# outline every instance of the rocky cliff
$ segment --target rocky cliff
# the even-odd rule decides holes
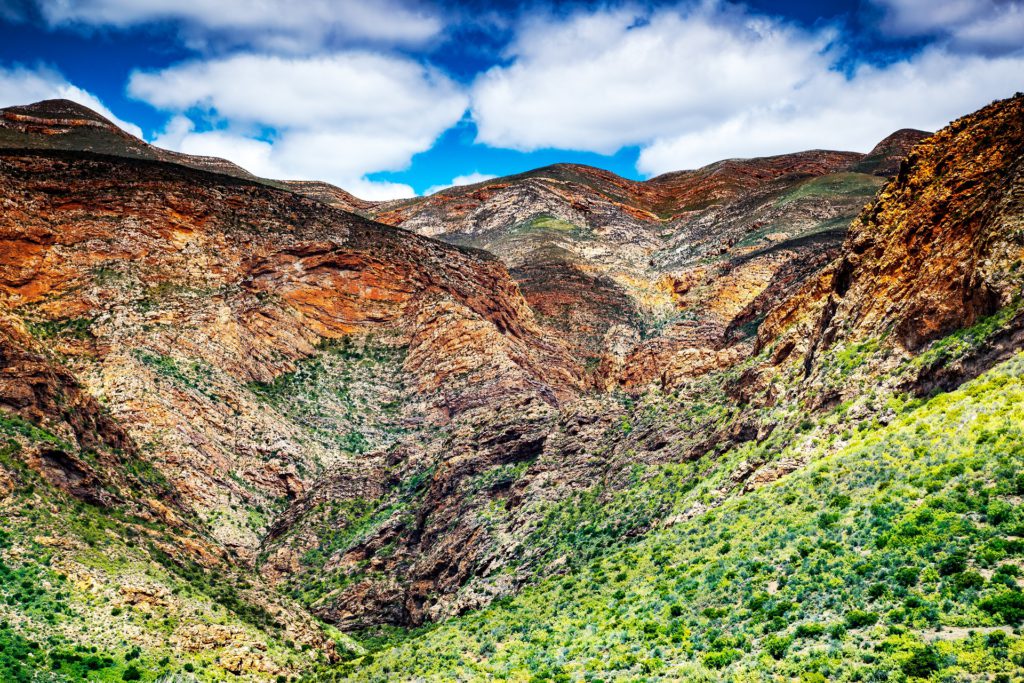
[[[667,385],[727,364],[750,349],[723,350],[750,336],[765,314],[838,255],[848,224],[894,170],[893,159],[902,158],[926,133],[906,130],[891,135],[868,154],[813,151],[767,158],[726,160],[697,170],[671,173],[638,183],[598,169],[572,165],[558,165],[474,185],[444,190],[428,197],[376,205],[366,210],[379,220],[451,242],[484,248],[503,259],[541,323],[570,342],[578,358],[592,369],[594,382],[601,386],[645,387],[655,381]]]

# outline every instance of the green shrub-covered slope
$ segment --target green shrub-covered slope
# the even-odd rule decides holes
[[[853,431],[847,444],[833,453],[823,442],[806,468],[746,495],[734,497],[703,514],[655,532],[642,541],[524,591],[520,596],[390,644],[317,678],[344,680],[433,680],[596,681],[619,680],[890,681],[1024,680],[1024,642],[1018,632],[1024,617],[1024,506],[1024,353],[953,392],[908,404],[885,425]]]

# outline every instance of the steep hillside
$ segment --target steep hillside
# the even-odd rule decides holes
[[[654,382],[676,383],[680,376],[723,365],[717,351],[746,335],[771,308],[837,255],[848,223],[881,186],[895,154],[904,154],[923,134],[901,130],[868,154],[816,151],[760,159],[728,160],[696,170],[668,174],[639,183],[588,166],[558,165],[474,185],[441,191],[428,197],[376,205],[366,209],[379,220],[451,242],[486,249],[502,258],[543,325],[571,342],[579,358],[593,369],[597,384],[642,387]],[[676,352],[682,347],[692,351],[683,357]]]
[[[341,671],[346,680],[727,680],[859,681],[876,680],[1015,680],[1024,666],[1024,641],[1018,633],[1024,618],[1020,495],[1024,493],[1022,413],[1024,357],[1019,355],[960,390],[920,405],[903,404],[886,424],[806,448],[790,447],[779,455],[813,462],[800,472],[656,532],[637,545],[572,568],[517,597],[355,661]]]
[[[770,678],[851,681],[902,676],[901,680],[1011,680],[1024,664],[1024,645],[1016,629],[1024,618],[1020,533],[1020,348],[1022,332],[1017,275],[1024,95],[963,118],[924,143],[902,164],[900,174],[862,214],[836,260],[768,315],[758,334],[756,355],[684,383],[675,395],[648,393],[622,413],[622,435],[605,441],[632,440],[634,433],[667,437],[673,458],[651,460],[648,440],[634,441],[632,482],[609,487],[607,479],[549,505],[530,541],[546,549],[558,575],[510,600],[420,634],[387,634],[372,644],[381,651],[352,660],[340,674],[358,680],[466,679],[615,680],[737,680]],[[670,436],[684,423],[686,431],[711,435],[691,451]],[[629,530],[651,525],[667,527],[632,545]],[[980,374],[980,378],[950,394],[921,398]]]
[[[141,646],[154,657],[199,652],[212,669],[249,672],[295,671],[299,664],[284,641],[332,655],[334,647],[300,607],[282,599],[250,570],[260,543],[278,514],[328,473],[394,471],[381,479],[409,476],[425,466],[418,451],[400,462],[396,445],[433,440],[438,428],[505,403],[547,411],[578,393],[582,375],[557,341],[544,338],[502,264],[486,253],[443,245],[254,182],[190,170],[182,165],[38,148],[0,153],[0,298],[6,318],[1,401],[11,443],[4,466],[5,528],[15,542],[3,554],[17,581],[36,564],[27,561],[45,542],[48,566],[71,567],[60,575],[78,581],[67,595],[78,606],[115,600],[126,570],[146,570],[157,620],[145,624],[123,650]],[[61,622],[68,652],[125,623],[91,607]],[[228,611],[223,633],[205,633],[207,617],[181,618],[206,600]],[[81,525],[62,523],[60,509],[77,509],[85,503],[84,521],[109,533],[83,546]],[[229,664],[211,659],[221,649],[254,653]],[[22,623],[13,596],[4,617]],[[170,600],[183,583],[200,593]],[[153,541],[136,543],[138,524]],[[238,589],[229,577],[249,574]],[[39,634],[25,622],[27,638]],[[172,645],[153,645],[166,635]]]
[[[4,110],[0,134],[0,562],[0,679],[153,680],[168,673],[205,680],[678,680],[725,679],[874,680],[887,676],[969,680],[1018,671],[1024,652],[1014,626],[1022,620],[1019,476],[1020,283],[1024,95],[966,116],[932,137],[900,130],[867,155],[819,151],[722,163],[637,183],[588,167],[560,165],[404,202],[369,204],[325,183],[274,183],[151,148],[76,105],[54,102]]]
[[[828,382],[829,364],[826,360],[843,348],[886,349],[895,362],[919,353],[928,342],[999,312],[1015,325],[1021,296],[1022,218],[1024,211],[1024,99],[1019,96],[960,119],[916,147],[901,165],[899,174],[853,223],[842,257],[769,315],[760,332],[758,345],[770,345],[781,334],[783,340],[772,362],[779,365],[799,356],[811,383],[820,386]],[[944,367],[949,354],[939,355],[915,382],[922,390],[950,388],[1013,353],[1017,339],[1009,333],[998,347],[975,350],[979,358],[961,359],[957,367]],[[836,402],[847,396],[851,387],[831,386],[816,398],[819,403]]]

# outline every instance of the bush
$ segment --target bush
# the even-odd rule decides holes
[[[871,599],[876,600],[884,596],[887,591],[887,586],[882,583],[875,583],[868,587],[867,594]]]
[[[792,638],[783,636],[772,635],[765,638],[763,642],[763,647],[766,652],[775,659],[779,660],[783,658],[792,642]]]
[[[942,664],[941,658],[937,650],[932,645],[928,645],[915,651],[908,660],[903,663],[901,670],[908,676],[920,678],[927,678],[933,673],[939,670]]]
[[[967,559],[965,554],[961,552],[956,552],[949,555],[939,563],[938,569],[940,576],[948,576],[963,572],[967,569]]]
[[[1001,618],[1004,623],[1011,624],[1021,623],[1024,619],[1024,592],[1017,590],[1007,590],[995,595],[984,599],[979,602],[979,608],[988,613]]]
[[[833,512],[825,512],[820,514],[817,520],[817,523],[820,528],[825,529],[829,528],[839,521],[840,517],[839,513]]]
[[[910,587],[916,585],[919,579],[919,570],[915,567],[903,567],[898,570],[895,575],[895,579],[898,584],[905,587]]]
[[[860,610],[852,610],[846,614],[845,623],[848,628],[853,629],[861,628],[874,625],[878,620],[878,615],[873,613]]]
[[[1013,516],[1013,507],[1004,501],[997,500],[991,502],[987,507],[986,512],[986,516],[989,522],[994,525],[999,525],[1011,520]]]
[[[122,681],[137,681],[141,680],[141,672],[137,667],[133,666],[129,666],[122,675]]]
[[[706,653],[703,657],[703,661],[706,666],[717,669],[723,668],[740,659],[742,655],[741,651],[731,648],[721,650],[713,651]]]
[[[961,591],[971,589],[977,589],[984,586],[985,581],[983,576],[976,572],[968,571],[956,575],[953,579],[952,584],[957,591]]]
[[[815,638],[825,633],[826,628],[823,624],[815,623],[806,623],[798,625],[795,634],[797,638]]]

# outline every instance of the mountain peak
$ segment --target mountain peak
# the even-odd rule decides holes
[[[904,128],[894,132],[883,139],[860,161],[852,166],[850,170],[882,176],[888,176],[895,175],[899,168],[900,163],[917,143],[933,134],[917,129]]]
[[[79,103],[66,99],[50,99],[36,102],[31,104],[8,107],[1,110],[5,116],[10,115],[17,117],[29,117],[38,119],[55,120],[64,123],[70,123],[74,121],[88,121],[116,127],[112,122],[95,111]]]

